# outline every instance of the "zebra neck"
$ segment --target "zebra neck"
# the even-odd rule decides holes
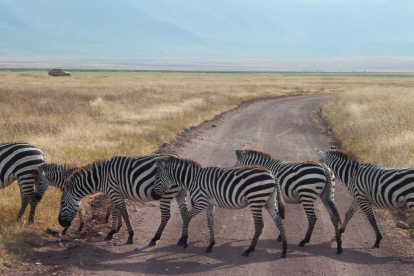
[[[351,159],[347,159],[349,160],[337,160],[328,165],[334,172],[337,178],[347,186],[350,184],[353,175],[359,167],[359,163]]]
[[[107,166],[102,163],[97,164],[93,164],[87,168],[76,171],[71,178],[71,179],[75,180],[70,182],[74,184],[74,190],[76,190],[78,195],[82,197],[97,191],[105,192],[105,187],[104,183],[107,182]]]
[[[272,160],[274,159],[270,160],[265,164],[263,164],[274,172],[276,172],[274,173],[278,172],[283,166],[284,161],[283,163],[281,160]]]

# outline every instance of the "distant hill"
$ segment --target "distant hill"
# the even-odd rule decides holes
[[[67,1],[45,0],[0,0],[0,58],[125,59],[242,59],[251,58],[260,59],[283,58],[383,56],[414,56],[414,2],[406,0],[397,1],[375,0],[377,1],[305,0],[280,1],[258,0],[253,1],[241,0],[161,0],[157,1],[151,0],[73,0]]]

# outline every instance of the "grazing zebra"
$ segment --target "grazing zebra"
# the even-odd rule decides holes
[[[188,226],[191,219],[203,210],[207,211],[208,224],[210,235],[210,243],[205,251],[210,253],[215,244],[214,231],[214,211],[216,205],[223,208],[232,209],[239,209],[249,206],[253,215],[255,229],[255,233],[250,246],[241,256],[248,256],[250,252],[254,251],[258,240],[264,226],[262,215],[262,210],[264,206],[275,222],[281,233],[283,250],[281,257],[286,257],[287,244],[284,227],[284,203],[280,196],[280,188],[278,183],[274,178],[270,170],[263,167],[255,166],[247,166],[236,168],[216,168],[214,167],[202,168],[198,163],[188,159],[183,159],[173,156],[161,157],[156,159],[159,168],[157,180],[154,187],[155,193],[162,197],[174,182],[188,191],[194,206],[183,219],[183,232],[181,241],[185,249],[188,245]],[[278,208],[282,215],[280,216],[275,207],[276,195],[278,200]]]
[[[38,166],[45,163],[43,152],[38,148],[32,145],[25,143],[0,143],[0,188],[5,188],[17,180],[19,185],[21,197],[21,207],[16,220],[20,220],[29,202],[31,207],[28,222],[29,224],[33,223],[36,207],[38,200],[35,199],[34,184]]]
[[[157,169],[155,159],[161,155],[150,155],[152,156],[132,157],[126,157],[120,156],[105,160],[96,161],[74,172],[66,181],[61,201],[61,205],[58,219],[61,226],[65,227],[69,227],[74,217],[80,208],[79,202],[84,196],[96,191],[100,191],[110,198],[114,207],[113,210],[113,221],[111,231],[106,235],[106,240],[112,239],[113,234],[117,232],[114,221],[120,211],[127,227],[129,235],[126,244],[132,244],[134,232],[131,226],[124,199],[125,198],[136,201],[145,202],[152,201],[159,197],[154,194],[153,187]],[[157,240],[159,240],[166,225],[170,217],[170,205],[173,198],[176,198],[182,217],[187,213],[187,208],[185,199],[186,195],[186,191],[176,185],[170,188],[165,195],[160,199],[161,223],[149,246],[155,245]]]
[[[314,206],[316,200],[319,196],[329,214],[335,229],[337,246],[337,254],[343,253],[340,228],[342,224],[341,218],[333,197],[335,185],[335,178],[332,172],[327,166],[322,163],[313,161],[291,163],[279,160],[272,159],[271,155],[257,150],[236,150],[237,161],[235,166],[251,165],[256,164],[264,166],[270,169],[279,181],[283,197],[286,203],[297,204],[302,204],[304,208],[309,224],[304,240],[300,241],[299,246],[302,247],[310,241],[317,218],[315,213]]]
[[[349,191],[354,198],[350,207],[346,213],[345,220],[340,232],[344,232],[347,224],[359,207],[363,210],[374,230],[376,235],[376,240],[372,248],[379,248],[382,237],[377,225],[375,216],[372,209],[371,205],[375,206],[382,209],[395,210],[406,207],[414,212],[414,168],[389,168],[371,164],[360,164],[355,158],[344,152],[333,147],[327,152],[316,151],[321,158],[321,161],[325,162],[335,173],[338,178],[346,185]]]
[[[36,177],[35,184],[35,195],[36,199],[40,200],[47,189],[49,185],[57,187],[63,191],[64,187],[65,181],[72,173],[80,168],[79,166],[64,164],[45,164],[37,168],[39,173]],[[84,224],[84,220],[82,210],[80,207],[79,213],[80,225],[77,231],[82,231]],[[105,220],[107,223],[113,207],[112,204],[108,207]],[[122,217],[118,214],[118,224],[117,229],[119,230],[122,225]],[[61,234],[65,235],[69,227],[65,227]]]

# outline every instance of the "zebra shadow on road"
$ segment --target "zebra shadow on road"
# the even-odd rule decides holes
[[[217,271],[227,272],[236,269],[251,269],[250,265],[263,263],[265,267],[280,267],[284,264],[289,266],[305,262],[311,262],[319,258],[332,259],[347,263],[376,265],[387,263],[414,264],[411,259],[406,261],[396,257],[378,257],[371,255],[372,251],[344,248],[344,253],[339,255],[335,254],[335,248],[328,246],[334,242],[330,241],[319,244],[309,244],[304,247],[299,247],[295,244],[289,244],[287,259],[280,259],[281,249],[281,244],[272,239],[259,240],[255,251],[247,257],[239,256],[250,242],[246,240],[232,240],[228,242],[218,243],[214,248],[212,253],[204,253],[206,246],[205,241],[192,241],[187,249],[173,244],[164,246],[161,241],[156,247],[137,247],[136,245],[118,246],[109,249],[107,244],[103,243],[71,245],[67,248],[42,252],[32,255],[28,262],[40,262],[45,270],[52,272],[74,270],[100,274],[104,274],[113,271],[129,273],[162,275],[198,273]]]

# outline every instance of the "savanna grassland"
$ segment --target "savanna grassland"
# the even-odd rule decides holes
[[[414,132],[412,116],[414,109],[414,75],[337,74],[205,73],[106,72],[72,72],[72,77],[49,77],[46,71],[34,71],[16,72],[0,71],[0,142],[23,141],[36,145],[43,150],[47,163],[62,163],[83,164],[102,158],[109,158],[116,155],[136,156],[151,153],[164,143],[173,140],[183,129],[197,125],[224,111],[234,108],[241,102],[252,98],[299,94],[335,93],[334,97],[324,105],[322,114],[341,143],[343,149],[353,152],[364,161],[389,166],[414,166]],[[37,208],[34,225],[26,226],[27,212],[21,222],[14,222],[21,204],[18,186],[14,184],[0,191],[0,269],[4,260],[10,260],[36,246],[40,237],[45,236],[45,228],[61,231],[57,218],[61,192],[51,186]]]

